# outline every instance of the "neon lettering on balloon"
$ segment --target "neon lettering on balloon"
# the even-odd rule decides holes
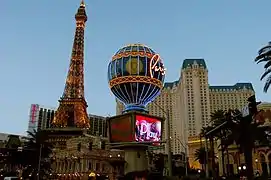
[[[153,77],[153,73],[152,71],[154,70],[156,72],[160,71],[162,75],[165,75],[166,69],[167,68],[161,67],[160,67],[157,65],[159,61],[161,61],[160,55],[158,54],[154,54],[156,55],[153,55],[150,61],[150,75],[152,79]]]

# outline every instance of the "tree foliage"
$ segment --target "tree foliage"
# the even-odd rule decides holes
[[[35,131],[33,132],[28,132],[28,137],[24,137],[24,143],[22,143],[19,137],[20,136],[10,135],[5,148],[1,150],[6,154],[4,161],[6,167],[7,173],[15,173],[19,170],[23,172],[23,177],[29,177],[30,174],[34,176],[38,174],[39,164],[40,162],[40,175],[43,176],[49,175],[51,171],[51,161],[49,157],[52,152],[52,148],[51,144],[47,143],[44,138],[44,135],[40,132]]]
[[[270,127],[264,126],[259,122],[254,121],[252,115],[250,115],[243,117],[242,113],[238,110],[228,110],[225,115],[220,118],[216,118],[215,122],[210,126],[209,135],[210,136],[219,138],[221,141],[222,150],[230,145],[235,144],[238,146],[241,153],[244,153],[245,159],[247,166],[247,171],[250,178],[253,176],[252,157],[252,150],[257,146],[262,145],[266,146],[270,145],[268,138],[268,132],[270,131]]]
[[[270,86],[271,82],[271,74],[270,76],[271,68],[271,42],[269,42],[267,46],[264,47],[258,51],[258,55],[255,59],[255,63],[256,61],[258,65],[260,63],[265,63],[264,67],[265,71],[262,75],[260,79],[262,80],[266,78],[266,81],[263,90],[265,92],[267,92]]]
[[[53,148],[51,144],[45,141],[44,137],[45,137],[42,131],[38,131],[30,132],[28,130],[28,137],[25,139],[27,140],[24,147],[25,151],[25,158],[27,158],[28,159],[24,161],[28,164],[26,172],[27,171],[36,174],[38,173],[39,164],[40,162],[40,175],[42,176],[46,176],[50,174],[51,172],[51,161],[50,156],[52,152],[52,148]]]
[[[199,161],[200,164],[206,164],[207,160],[206,153],[206,151],[204,147],[199,147],[201,148],[196,149],[195,154],[194,152],[195,161]],[[208,152],[208,156],[210,153],[211,152]]]

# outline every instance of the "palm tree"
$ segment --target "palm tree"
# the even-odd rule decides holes
[[[28,134],[27,141],[24,148],[26,151],[25,155],[26,161],[28,165],[31,165],[31,168],[26,169],[26,171],[34,173],[38,173],[38,169],[40,169],[40,173],[39,171],[40,176],[45,176],[50,174],[51,172],[51,163],[49,157],[52,152],[52,145],[49,143],[45,141],[44,135],[42,131],[35,131],[31,132],[27,131]]]
[[[258,55],[255,59],[255,62],[257,62],[257,64],[264,62],[266,63],[264,67],[265,68],[265,72],[262,75],[260,79],[262,80],[268,75],[270,76],[268,76],[263,89],[264,93],[265,91],[266,93],[269,88],[271,83],[271,78],[270,74],[271,70],[271,42],[269,42],[268,45],[262,48],[258,51]]]
[[[266,143],[267,141],[267,135],[266,131],[269,129],[266,127],[262,127],[260,123],[256,122],[254,122],[252,117],[251,115],[244,117],[243,117],[241,112],[238,110],[233,110],[235,111],[231,111],[230,116],[228,122],[228,129],[230,129],[230,131],[224,141],[225,145],[227,146],[234,143],[238,146],[241,153],[244,153],[246,166],[247,166],[247,175],[248,179],[252,179],[253,177],[253,169],[252,156],[253,148],[255,148],[255,144],[256,140],[259,144]]]
[[[219,126],[225,122],[226,120],[227,122],[226,115],[226,111],[222,110],[216,110],[215,112],[211,113],[211,117],[212,127],[215,128]],[[216,140],[220,139],[221,140],[221,144],[218,146],[222,146],[221,147],[222,168],[223,174],[225,174],[225,169],[224,165],[225,165],[224,151],[225,151],[227,147],[224,146],[222,142],[223,142],[222,139],[224,138],[225,130],[225,126],[224,128],[220,128],[219,130],[212,133],[213,138],[217,139]],[[215,163],[214,158],[215,160],[214,152],[212,154],[212,166],[214,170]],[[228,150],[227,152],[227,157],[228,155]],[[213,147],[213,143],[212,141],[212,145]],[[213,149],[214,150],[214,146]]]
[[[205,145],[206,146],[202,147],[202,142],[200,148],[198,148],[202,150],[203,148],[205,152],[206,153],[205,149],[206,147],[208,151],[209,151],[209,150],[208,147],[208,140],[209,138],[210,145],[210,149],[211,149],[210,152],[209,152],[208,153],[208,160],[209,160],[210,156],[212,160],[213,156],[212,158],[213,153],[210,153],[211,152],[214,152],[214,147],[212,141],[213,143],[213,136],[206,136],[206,132],[208,132],[214,128],[211,126],[205,126],[207,127],[203,127],[201,130],[200,137],[204,137],[205,138],[204,142],[205,140]],[[209,166],[209,161],[205,161],[204,160],[204,164],[201,164],[203,169],[203,165],[205,166],[205,169],[207,169],[206,166],[210,167]],[[205,153],[205,157],[206,155]]]
[[[228,146],[229,146],[234,143],[237,136],[236,136],[240,131],[235,129],[237,128],[232,124],[232,116],[233,110],[229,109],[228,111],[218,110],[211,114],[211,119],[212,125],[210,128],[208,135],[210,139],[210,143],[213,150],[213,147],[212,147],[214,143],[212,139],[216,139],[216,140],[220,139],[221,144],[217,147],[221,147],[221,151],[222,165],[223,174],[225,174],[225,166],[224,168],[225,162],[225,158],[224,153],[226,150],[227,158],[227,164],[229,164],[229,157]],[[214,169],[215,165],[214,157],[214,153],[211,153],[213,169]],[[227,175],[229,175],[229,172],[227,168]],[[239,113],[241,112],[237,112],[237,114]]]
[[[205,165],[206,163],[206,151],[204,147],[202,147],[198,149],[197,148],[194,154],[195,160],[196,161],[198,161],[201,165]]]
[[[218,118],[218,115],[212,114],[213,119],[216,117],[217,120],[213,121],[213,124],[217,124],[219,128],[215,128],[213,125],[212,135],[217,137],[221,139],[222,151],[227,150],[228,146],[235,143],[238,146],[241,153],[244,153],[246,165],[247,165],[248,178],[250,179],[253,177],[252,156],[252,152],[256,142],[259,144],[269,144],[270,146],[270,141],[268,141],[268,135],[267,131],[269,131],[268,127],[264,127],[258,122],[254,122],[252,115],[247,116],[243,117],[241,112],[238,110],[228,110],[225,114],[224,118]],[[222,126],[218,125],[215,121],[219,121],[224,125]],[[229,157],[228,162],[229,164]],[[225,121],[225,123],[222,122]]]
[[[226,112],[223,110],[217,110],[212,113],[211,114],[211,118],[212,126],[217,126],[221,124],[226,121],[225,114]]]
[[[199,147],[201,148],[196,149],[194,154],[195,160],[196,161],[198,161],[202,166],[202,168],[203,166],[205,170],[207,169],[206,166],[208,166],[209,157],[207,161],[206,152],[206,151],[204,147]],[[208,149],[208,154],[209,156],[210,152]]]
[[[18,148],[22,145],[21,141],[18,135],[9,135],[8,138],[8,140],[5,146],[6,150],[7,150],[8,154],[7,158],[5,160],[5,164],[10,167],[8,167],[9,171],[11,171],[15,172],[18,167],[20,166],[21,162],[21,158],[20,158],[21,153],[19,151],[18,153]]]

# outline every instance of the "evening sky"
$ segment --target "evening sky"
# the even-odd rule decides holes
[[[209,72],[209,84],[214,85],[232,85],[238,82],[252,82],[258,99],[264,101],[271,101],[270,91],[266,94],[262,93],[263,83],[258,79],[263,71],[263,65],[256,65],[253,60],[259,48],[268,43],[270,39],[271,25],[269,21],[271,1],[267,0],[256,1],[252,0],[148,0],[130,1],[126,0],[86,0],[88,19],[85,35],[85,95],[89,105],[88,112],[100,115],[115,115],[115,103],[114,98],[108,87],[107,78],[107,65],[112,55],[122,46],[131,43],[143,43],[148,45],[161,55],[168,70],[166,76],[166,81],[173,81],[178,80],[183,59],[188,58],[205,58]],[[0,74],[0,132],[18,133],[23,134],[27,129],[29,118],[30,104],[35,103],[50,107],[57,107],[59,98],[62,94],[69,63],[75,28],[74,16],[80,3],[79,0],[12,0],[6,1],[2,0],[0,7],[0,20],[1,24],[0,33],[0,53],[1,57]]]

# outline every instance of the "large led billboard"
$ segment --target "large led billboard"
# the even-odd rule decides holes
[[[155,143],[162,140],[162,118],[153,116],[146,114],[135,112],[130,112],[125,114],[113,117],[110,117],[108,122],[109,124],[109,138],[111,143],[115,143],[136,142],[140,143],[141,142],[150,142],[150,145],[155,145],[153,146],[159,145],[159,143]]]
[[[161,127],[161,119],[155,118],[157,117],[153,117],[142,115],[136,115],[135,118],[135,141],[140,142],[154,142],[161,141],[161,132],[162,134]]]
[[[132,128],[133,130],[132,116],[128,114],[120,116],[117,116],[109,119],[109,128],[110,140],[112,143],[119,142],[129,142],[134,141],[133,132]]]

